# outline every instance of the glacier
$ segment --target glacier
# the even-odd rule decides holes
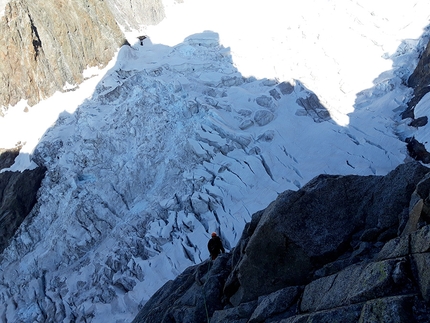
[[[385,174],[408,159],[404,138],[415,132],[400,115],[411,95],[411,90],[404,85],[429,37],[427,28],[429,5],[419,1],[408,4],[392,3],[376,8],[370,1],[330,2],[305,1],[287,12],[279,10],[280,1],[268,1],[264,8],[257,4],[248,5],[249,15],[237,14],[246,5],[241,1],[229,5],[227,1],[189,1],[182,4],[169,3],[166,21],[144,30],[149,36],[142,44],[130,34],[130,46],[123,46],[109,66],[102,71],[87,70],[89,80],[65,93],[58,93],[24,113],[25,101],[10,109],[0,123],[2,146],[13,145],[18,141],[26,142],[11,171],[43,165],[48,169],[35,207],[0,258],[0,316],[3,321],[44,322],[129,322],[149,297],[168,280],[172,279],[190,265],[202,262],[209,256],[205,246],[212,231],[219,232],[227,251],[234,247],[252,214],[264,208],[284,190],[297,190],[318,174]],[[334,27],[327,23],[334,12],[345,18]],[[331,36],[336,29],[341,34],[337,40]],[[422,103],[419,112],[425,114],[428,108]],[[399,12],[410,19],[399,22]],[[184,17],[191,17],[189,23],[184,22]],[[365,43],[367,50],[358,51]]]

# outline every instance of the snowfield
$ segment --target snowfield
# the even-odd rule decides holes
[[[45,165],[48,170],[39,193],[38,203],[0,258],[0,316],[3,321],[43,322],[47,317],[54,322],[130,322],[141,306],[157,289],[191,265],[201,262],[209,256],[206,245],[212,231],[218,232],[228,250],[234,247],[252,214],[266,207],[282,190],[297,190],[318,174],[384,175],[408,159],[404,139],[409,136],[425,136],[427,128],[413,129],[399,117],[411,95],[411,90],[404,86],[429,38],[430,3],[426,1],[273,1],[258,2],[217,0],[187,0],[182,4],[166,1],[167,17],[162,23],[128,35],[131,46],[123,46],[105,70],[88,69],[88,81],[80,85],[68,85],[69,91],[57,94],[24,112],[25,101],[10,109],[0,123],[0,147],[11,148],[19,141],[26,143],[11,171]],[[417,108],[419,115],[428,115],[429,100],[426,96]],[[141,45],[135,36],[143,33],[149,36]]]

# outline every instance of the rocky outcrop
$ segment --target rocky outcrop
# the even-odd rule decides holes
[[[417,163],[408,163],[400,166],[386,176],[340,176],[322,175],[314,179],[297,192],[286,191],[264,210],[256,213],[247,225],[237,246],[230,254],[224,254],[212,263],[206,262],[188,269],[175,280],[169,282],[148,301],[133,322],[212,322],[285,323],[304,322],[428,322],[430,318],[430,277],[427,271],[430,260],[430,210],[428,206],[430,197],[430,180],[429,169]]]
[[[414,94],[412,98],[408,104],[408,108],[402,115],[403,118],[414,118],[413,109],[423,97],[426,94],[430,91],[430,41],[426,47],[424,51],[421,55],[420,59],[414,71],[411,75],[408,80],[408,86],[414,89]]]
[[[0,148],[0,170],[7,168],[8,168],[14,164],[15,159],[19,154],[21,147],[22,146],[19,146],[12,149],[4,149]]]
[[[402,118],[411,118],[412,120],[409,125],[413,127],[421,127],[427,125],[428,121],[428,116],[416,117],[414,111],[415,107],[430,90],[430,41],[421,55],[420,59],[413,73],[409,78],[407,83],[413,90],[413,95],[411,99],[408,103],[407,108],[402,114]],[[430,164],[430,154],[427,150],[424,144],[418,141],[413,137],[406,139],[407,147],[409,153],[411,157],[426,164]]]
[[[83,81],[83,72],[87,67],[96,66],[105,66],[111,59],[119,47],[126,42],[117,21],[124,21],[126,15],[131,27],[136,28],[138,24],[159,22],[164,17],[164,13],[161,0],[135,1],[122,2],[113,0],[107,1],[88,0],[66,1],[44,1],[12,0],[6,6],[4,15],[1,19],[0,26],[0,32],[2,36],[0,40],[0,106],[14,105],[22,99],[28,100],[30,106],[58,91],[62,91],[67,83],[75,86]]]
[[[20,225],[30,212],[37,201],[37,192],[45,175],[46,169],[41,166],[33,170],[26,170],[22,172],[13,172],[7,171],[0,174],[0,254],[8,244],[9,240],[14,234]],[[19,148],[11,150],[3,150],[0,154],[0,169],[6,168],[11,166],[15,158],[19,152]]]
[[[300,98],[296,100],[297,104],[303,108],[306,114],[307,115],[311,116],[316,123],[320,123],[331,119],[329,111],[326,109],[320,101],[318,97],[313,93],[309,93],[309,95],[305,98]]]
[[[413,137],[411,137],[406,139],[407,147],[408,152],[411,157],[426,164],[430,164],[430,154],[426,149],[425,145],[420,142]]]

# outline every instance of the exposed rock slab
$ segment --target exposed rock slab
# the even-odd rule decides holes
[[[353,303],[359,303],[365,300],[379,298],[393,292],[392,275],[397,262],[393,260],[385,260],[387,261],[376,262],[365,265],[366,264],[353,265],[336,274],[316,280],[307,285],[303,294],[303,299],[301,303],[301,311],[306,312],[315,312],[322,308],[329,309],[344,306]]]
[[[298,286],[292,286],[277,291],[271,294],[259,297],[258,301],[258,305],[253,312],[248,322],[251,323],[256,323],[261,322],[275,315],[285,312],[296,302],[298,297],[301,290]]]
[[[363,306],[360,317],[357,323],[374,322],[394,323],[397,322],[414,322],[412,306],[414,305],[415,297],[407,295],[405,296],[397,296],[378,299],[372,300],[368,302]]]

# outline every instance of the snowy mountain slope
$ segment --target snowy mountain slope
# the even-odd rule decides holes
[[[222,3],[203,9],[201,4],[191,1],[187,5],[171,7],[180,14],[148,30],[151,39],[121,48],[115,63],[107,72],[88,80],[94,85],[92,94],[85,86],[65,94],[63,100],[58,96],[34,108],[35,113],[50,104],[50,122],[55,121],[38,142],[33,140],[42,134],[40,127],[35,137],[29,134],[24,152],[31,153],[35,162],[48,168],[37,206],[1,258],[0,289],[0,316],[11,320],[41,322],[47,317],[56,321],[128,321],[136,314],[139,306],[167,280],[172,278],[188,266],[207,258],[206,243],[211,231],[219,232],[228,250],[234,246],[251,214],[263,208],[286,188],[295,190],[320,173],[341,174],[385,174],[407,158],[402,136],[413,131],[397,118],[411,93],[401,83],[412,71],[418,52],[428,37],[400,43],[399,51],[390,55],[397,66],[376,78],[374,87],[366,89],[364,80],[379,74],[355,75],[352,69],[359,59],[352,60],[351,65],[339,63],[337,57],[349,62],[349,53],[335,52],[329,34],[321,33],[326,29],[306,23],[319,16],[313,11],[287,13],[298,24],[285,33],[277,30],[272,40],[249,41],[255,28],[269,32],[274,25],[272,21],[227,35],[224,30],[233,27],[227,23],[216,25],[208,10],[222,7]],[[387,43],[368,48],[370,52],[382,53],[381,48],[392,46],[394,30],[378,27],[365,29],[361,20],[345,19],[344,26],[359,36],[352,39],[342,38],[347,43],[375,37]],[[325,3],[325,10],[351,12],[376,24],[366,8],[355,11],[357,2],[339,7]],[[194,10],[193,20],[205,20],[197,24],[180,26],[176,20],[184,9]],[[316,36],[318,29],[321,41],[312,53],[312,45],[303,40]],[[291,41],[286,59],[283,55],[286,44],[277,46],[280,36]],[[30,165],[28,155],[23,155],[12,169]],[[17,108],[9,111],[3,122],[10,122],[18,115]],[[349,94],[340,95],[341,89],[330,82],[344,82]],[[331,79],[333,66],[343,66],[336,79]],[[376,60],[362,61],[363,70],[380,61]],[[87,99],[72,107],[80,92]],[[317,94],[323,105],[311,101],[313,91]],[[252,4],[249,15],[256,14],[258,7]],[[167,33],[173,26],[178,26],[177,33]],[[423,4],[417,2],[414,10],[422,9]],[[235,14],[227,12],[225,22]],[[387,21],[376,15],[377,23]],[[255,77],[249,74],[255,64]],[[235,38],[242,46],[234,47]],[[429,22],[423,18],[422,28]],[[318,110],[304,110],[310,106]]]

